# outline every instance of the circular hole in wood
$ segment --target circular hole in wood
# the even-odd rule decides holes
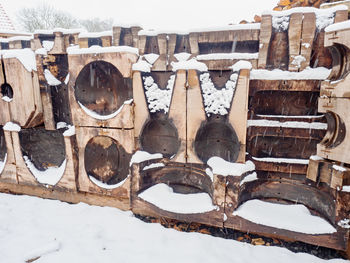
[[[12,99],[13,97],[13,90],[11,86],[7,83],[5,83],[1,85],[1,94],[3,98],[7,97],[8,99]]]
[[[125,150],[117,141],[110,137],[106,136],[95,136],[89,140],[85,148],[84,157],[84,161],[85,169],[88,175],[93,177],[103,183],[110,185],[116,184],[120,182],[126,178],[128,174],[130,155],[125,152]]]
[[[102,115],[108,115],[113,113],[120,108],[123,104],[131,95],[131,89],[129,89],[123,77],[117,68],[110,63],[103,61],[95,61],[86,65],[81,71],[76,79],[75,88],[75,96],[77,101],[90,110]]]
[[[65,159],[66,152],[65,151],[64,137],[59,131],[55,130],[50,131],[43,128],[36,128],[34,129],[22,129],[19,133],[20,142],[23,156],[27,156],[29,158],[30,162],[34,164],[35,168],[41,171],[45,171],[48,167],[58,167],[62,164]]]
[[[144,127],[140,138],[141,142],[142,149],[150,153],[162,153],[164,157],[170,158],[172,156],[177,153],[180,145],[180,142],[178,137],[178,133],[176,128],[169,120],[165,119],[152,119],[146,123]]]
[[[240,144],[237,136],[235,132],[226,122],[208,122],[199,129],[196,135],[195,141],[194,143],[195,151],[199,158],[205,163],[213,156],[217,156],[222,158],[227,161],[234,162],[237,160],[240,148]]]

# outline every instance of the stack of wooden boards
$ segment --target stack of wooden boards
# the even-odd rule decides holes
[[[111,31],[92,33],[61,29],[35,32],[33,39],[21,38],[2,40],[0,122],[0,190],[68,201],[113,206],[147,216],[164,217],[291,239],[345,251],[349,250],[350,178],[350,161],[346,154],[350,140],[348,133],[350,122],[346,114],[349,103],[347,82],[350,29],[327,31],[331,24],[347,21],[347,8],[336,7],[325,10],[306,8],[263,14],[261,24],[235,25],[180,34],[169,32],[146,31],[137,26],[125,27],[115,26]],[[242,214],[243,206],[255,198],[271,205],[282,205],[291,209],[297,204],[306,206],[313,215],[324,219],[334,230],[320,233],[280,227],[249,219]]]

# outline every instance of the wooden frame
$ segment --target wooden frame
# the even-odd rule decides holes
[[[116,188],[112,189],[108,189],[102,188],[97,185],[90,180],[85,169],[85,148],[87,144],[93,137],[98,136],[107,136],[115,140],[125,149],[127,153],[132,154],[134,147],[134,133],[133,129],[126,130],[118,129],[91,128],[87,127],[77,127],[76,130],[77,145],[79,150],[79,167],[78,186],[78,190],[82,192],[86,192],[91,193],[102,195],[115,197],[117,201],[122,203],[125,205],[129,204],[130,188],[130,174],[126,179],[124,183],[120,186]]]
[[[106,120],[98,120],[86,114],[76,101],[74,93],[74,88],[76,80],[80,72],[84,67],[86,65],[92,62],[99,61],[103,61],[108,62],[115,66],[120,72],[124,78],[131,78],[131,65],[136,62],[137,58],[136,54],[124,52],[116,53],[86,54],[68,55],[69,71],[70,76],[68,84],[70,105],[72,121],[75,126],[105,127],[114,128],[124,128],[128,129],[133,128],[133,104],[124,104],[122,110],[113,118]]]
[[[66,153],[66,165],[64,173],[60,180],[54,186],[50,186],[39,183],[28,168],[24,160],[23,155],[21,149],[20,141],[18,132],[11,132],[11,134],[16,162],[18,181],[19,184],[25,185],[29,185],[43,187],[53,189],[60,189],[66,191],[71,191],[75,192],[77,189],[76,183],[77,173],[77,157],[75,153],[75,138],[71,136],[64,136],[65,149]]]

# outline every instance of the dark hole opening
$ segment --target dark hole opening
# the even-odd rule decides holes
[[[13,90],[11,86],[7,83],[5,83],[1,85],[1,93],[4,98],[6,96],[11,99],[13,98]]]

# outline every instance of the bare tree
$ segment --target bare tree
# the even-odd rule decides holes
[[[113,19],[110,18],[108,19],[103,20],[99,18],[93,18],[89,19],[79,20],[80,25],[86,29],[90,32],[97,32],[102,31],[109,30],[112,28],[113,24]]]
[[[66,28],[70,28],[79,26],[78,22],[71,14],[58,10],[54,8],[50,5],[43,3],[35,7],[27,8],[23,8],[17,12],[17,20],[24,30],[31,32],[37,29],[51,29],[59,27]]]

